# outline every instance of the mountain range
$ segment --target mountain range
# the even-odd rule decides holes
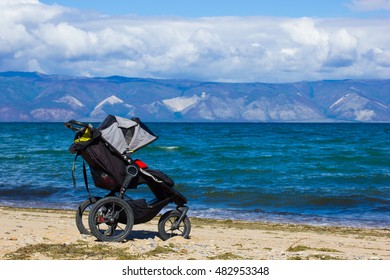
[[[390,80],[337,80],[307,81],[291,83],[229,83],[182,80],[168,80],[144,78],[132,78],[119,76],[101,77],[79,77],[43,74],[34,72],[1,72],[0,77],[0,121],[66,121],[72,119],[83,121],[100,121],[108,114],[130,117],[136,116],[145,121],[220,122],[390,122]]]

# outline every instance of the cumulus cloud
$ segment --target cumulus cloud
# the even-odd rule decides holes
[[[56,5],[46,5],[36,0],[0,0],[0,71],[16,70],[29,71],[37,71],[49,74],[58,74],[104,76],[116,75],[163,78],[180,78],[202,80],[245,82],[249,81],[282,82],[306,80],[357,78],[385,78],[390,76],[389,54],[390,50],[390,38],[382,34],[389,34],[390,26],[388,19],[326,19],[302,18],[248,17],[224,17],[190,18],[124,16],[107,16],[95,13],[82,13],[78,10]]]
[[[329,42],[329,49],[327,57],[325,61],[325,65],[329,67],[343,67],[352,66],[357,60],[357,43],[358,41],[355,36],[351,35],[346,29],[342,29],[330,35]]]

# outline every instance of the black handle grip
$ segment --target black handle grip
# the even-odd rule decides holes
[[[74,120],[70,120],[70,121],[64,123],[65,127],[66,127],[74,131],[75,130],[79,131],[82,127],[85,128],[92,128],[92,126],[93,125],[89,124]]]

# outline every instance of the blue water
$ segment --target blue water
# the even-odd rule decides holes
[[[210,123],[204,124],[152,123],[148,126],[160,139],[139,151],[134,155],[149,164],[150,168],[162,170],[175,180],[176,188],[189,199],[190,216],[323,225],[337,225],[390,228],[390,124],[223,124]],[[41,207],[74,209],[79,203],[88,197],[83,181],[81,159],[76,164],[77,187],[73,187],[71,173],[74,156],[67,151],[72,142],[74,134],[59,123],[0,123],[0,205],[31,207]],[[147,198],[152,195],[145,186],[136,190],[128,190],[130,196]],[[93,195],[105,195],[106,191],[91,186]]]

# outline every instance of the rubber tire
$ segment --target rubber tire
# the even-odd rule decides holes
[[[191,228],[191,224],[189,219],[186,215],[181,223],[180,222],[179,228],[171,232],[166,231],[166,227],[170,225],[181,216],[181,212],[180,212],[176,210],[172,210],[167,212],[160,218],[160,219],[158,223],[158,230],[160,238],[164,241],[167,240],[172,237],[177,236],[181,236],[187,239],[188,239],[190,234]]]
[[[83,234],[90,235],[91,233],[89,229],[88,219],[86,222],[86,225],[83,221],[83,216],[88,214],[84,213],[90,206],[96,203],[99,199],[100,201],[101,197],[91,197],[81,203],[76,211],[75,222],[76,220],[76,225],[80,233]]]
[[[132,230],[134,223],[134,216],[133,211],[131,207],[125,200],[118,197],[106,197],[98,201],[97,201],[90,212],[88,220],[91,232],[98,240],[106,242],[118,242],[122,241],[128,237]],[[120,233],[113,235],[105,235],[98,226],[100,225],[95,222],[95,218],[99,210],[103,206],[107,209],[114,207],[114,209],[120,207],[116,212],[123,216],[124,214],[124,222],[121,222],[121,224],[125,224],[125,228],[119,227],[119,230],[114,229],[116,234],[117,230]],[[104,222],[103,224],[108,225]]]

